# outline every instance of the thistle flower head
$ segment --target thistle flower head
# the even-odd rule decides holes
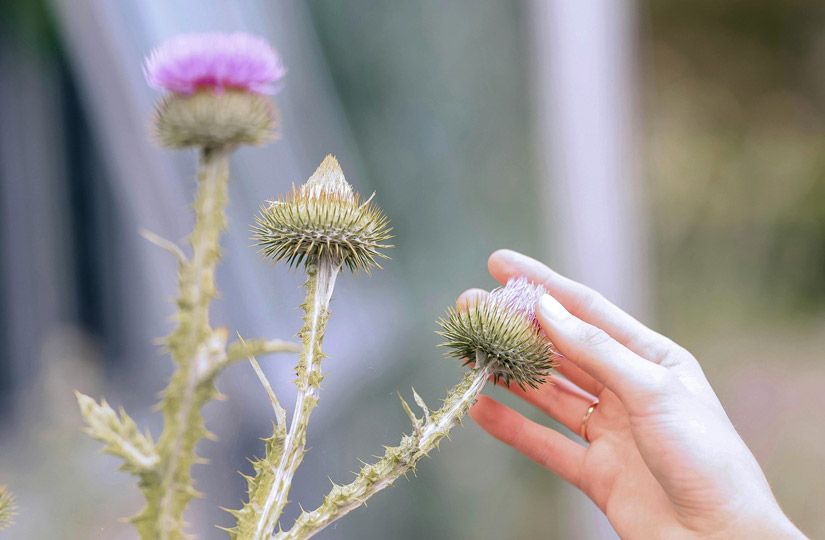
[[[388,219],[372,202],[372,196],[363,203],[346,180],[336,158],[329,154],[306,183],[261,209],[253,229],[254,239],[264,255],[276,261],[285,260],[290,266],[318,261],[322,257],[329,257],[335,265],[345,264],[353,271],[360,269],[368,271],[373,267],[380,267],[378,259],[387,257],[381,251],[391,246],[384,243],[391,238]]]
[[[180,35],[169,40],[152,51],[145,61],[144,72],[150,86],[167,92],[156,108],[155,128],[158,140],[167,147],[178,148],[191,146],[212,147],[245,144],[260,144],[275,137],[276,112],[269,100],[262,94],[274,93],[286,72],[275,50],[261,38],[242,33],[227,34],[205,33]]]
[[[495,289],[488,296],[473,303],[463,310],[449,308],[446,314],[438,322],[442,329],[438,332],[446,341],[441,345],[447,347],[449,356],[466,359],[466,363],[482,361],[491,366],[494,380],[502,379],[508,384],[514,380],[522,389],[526,386],[536,387],[543,383],[554,365],[555,349],[542,333],[535,319],[535,306],[545,291],[543,287],[532,284],[524,278],[510,279],[505,286]]]
[[[230,34],[218,33],[196,33],[179,35],[168,40],[153,50],[145,61],[144,70],[147,81],[153,88],[179,94],[191,95],[200,89],[210,89],[220,91],[227,89],[238,89],[254,93],[273,94],[286,71],[276,51],[262,38],[239,32]]]

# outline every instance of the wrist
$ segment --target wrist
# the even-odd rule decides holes
[[[758,520],[752,520],[746,525],[739,523],[737,526],[729,528],[727,532],[719,537],[722,538],[763,539],[789,539],[787,540],[807,539],[807,536],[802,533],[778,507],[776,512],[769,515],[763,514]]]

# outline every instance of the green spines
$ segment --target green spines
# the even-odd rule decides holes
[[[291,266],[304,265],[307,273],[305,302],[301,306],[304,313],[303,325],[299,333],[303,348],[296,366],[296,385],[298,392],[289,431],[285,433],[282,446],[273,446],[261,462],[266,464],[250,482],[249,500],[240,511],[233,512],[239,522],[232,531],[233,537],[245,540],[260,540],[270,537],[286,504],[293,477],[304,456],[309,418],[317,403],[320,385],[323,379],[321,364],[323,357],[322,344],[329,315],[328,308],[337,276],[342,266],[368,271],[378,266],[378,259],[386,256],[380,251],[389,246],[383,243],[390,238],[388,220],[369,200],[361,202],[346,180],[336,159],[329,155],[305,184],[293,190],[288,196],[262,209],[254,228],[254,237],[264,255],[276,261],[285,261]],[[259,499],[263,487],[269,486],[267,496]]]
[[[198,147],[206,148],[229,147],[242,144],[259,145],[276,137],[277,115],[276,110],[268,98],[258,94],[232,89],[216,92],[211,89],[202,89],[191,95],[171,93],[163,97],[157,106],[155,120],[155,133],[159,142],[165,146],[173,148]]]
[[[369,200],[362,203],[345,179],[337,160],[331,155],[326,157],[310,179],[301,188],[294,188],[291,193],[263,208],[257,218],[253,231],[255,240],[264,255],[276,261],[284,260],[291,266],[297,266],[304,262],[311,264],[326,256],[337,265],[345,265],[353,271],[358,269],[368,271],[373,267],[379,267],[378,260],[387,257],[381,251],[392,246],[384,243],[391,238],[389,222],[385,215]]]
[[[99,404],[93,399],[81,393],[75,392],[83,418],[87,425],[86,431],[89,435],[105,444],[103,451],[121,458],[123,462],[121,469],[139,477],[139,487],[144,495],[147,504],[140,513],[130,519],[137,529],[140,536],[145,539],[156,537],[157,529],[155,521],[162,495],[161,480],[161,457],[149,434],[142,434],[133,420],[121,408],[119,416],[104,399]]]
[[[327,308],[319,305],[318,292],[318,262],[311,262],[306,265],[307,277],[304,284],[306,295],[304,302],[300,305],[303,315],[303,324],[297,335],[302,344],[302,349],[295,367],[296,377],[296,384],[299,390],[306,390],[309,378],[311,366],[323,359],[323,355],[320,345],[323,339],[328,318]]]
[[[449,356],[465,359],[466,363],[476,362],[476,353],[482,352],[491,366],[494,380],[503,379],[508,385],[513,380],[522,388],[529,386],[534,388],[542,384],[553,368],[554,348],[531,320],[520,313],[486,297],[462,310],[448,309],[444,317],[438,320],[442,330],[438,332],[445,340],[442,346],[447,347]]]
[[[156,474],[159,461],[159,457],[150,434],[144,434],[140,432],[137,425],[122,408],[117,413],[104,399],[98,404],[93,398],[76,391],[76,397],[83,417],[87,426],[85,430],[90,436],[105,444],[103,451],[121,458],[123,462],[121,469],[136,475],[145,475]]]
[[[211,436],[205,427],[201,412],[203,405],[218,395],[213,383],[220,367],[226,365],[226,331],[222,329],[213,330],[209,323],[209,306],[216,293],[214,274],[220,255],[219,240],[226,223],[224,211],[227,200],[228,168],[228,148],[205,148],[201,154],[198,191],[195,201],[195,226],[191,235],[192,258],[179,257],[179,295],[177,301],[176,327],[165,342],[177,367],[162,395],[160,406],[164,417],[164,428],[156,444],[146,435],[140,434],[134,422],[123,412],[118,416],[105,401],[100,404],[79,393],[78,400],[89,433],[106,444],[104,450],[124,459],[123,469],[139,477],[139,485],[147,504],[132,520],[142,540],[181,540],[185,539],[183,513],[190,500],[198,494],[193,485],[190,468],[200,461],[196,454],[196,445],[202,438]]]
[[[266,456],[258,462],[267,464],[250,482],[249,498],[241,510],[232,512],[239,521],[231,533],[237,540],[261,540],[270,537],[286,504],[292,479],[303,458],[309,419],[318,401],[318,390],[322,379],[321,362],[324,357],[322,343],[329,316],[328,306],[340,268],[326,257],[307,263],[306,298],[302,306],[304,313],[304,323],[299,333],[303,348],[296,366],[296,385],[298,393],[289,432],[284,432],[283,444],[268,446]],[[277,427],[281,429],[285,422],[279,422]]]
[[[5,485],[0,485],[0,532],[12,525],[17,512],[17,505],[14,495],[9,491]]]
[[[402,406],[412,420],[413,432],[403,436],[397,446],[385,447],[384,455],[373,464],[365,464],[351,483],[344,485],[334,485],[316,510],[302,512],[291,529],[274,535],[277,540],[293,540],[309,538],[334,521],[365,503],[368,498],[394,483],[399,477],[415,471],[415,467],[422,458],[438,447],[441,441],[461,419],[476,399],[490,373],[489,368],[468,371],[461,381],[450,390],[439,409],[430,412],[418,394],[413,391],[415,401],[423,410],[423,418],[416,417],[408,403],[401,397]]]
[[[227,203],[228,172],[228,151],[224,149],[204,149],[201,154],[198,190],[194,206],[196,219],[190,240],[193,250],[191,262],[180,265],[177,326],[165,342],[178,366],[162,396],[160,407],[164,418],[164,427],[157,445],[162,464],[158,489],[147,501],[148,505],[137,518],[136,524],[146,524],[146,538],[159,538],[165,540],[177,540],[185,538],[183,512],[193,497],[197,496],[191,475],[191,467],[198,462],[195,445],[208,435],[200,408],[218,395],[211,378],[205,380],[201,377],[215,364],[225,348],[225,331],[213,331],[209,323],[209,306],[216,293],[214,275],[216,266],[220,258],[220,236],[226,224],[224,209]]]
[[[285,426],[276,424],[273,430],[273,435],[265,440],[265,454],[263,458],[251,460],[255,475],[251,476],[244,475],[247,482],[247,501],[240,510],[228,510],[236,519],[236,526],[226,530],[232,540],[246,540],[254,537],[262,511],[266,503],[267,497],[272,490],[275,481],[277,468],[283,454],[286,433]]]

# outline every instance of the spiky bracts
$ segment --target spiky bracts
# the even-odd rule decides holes
[[[381,251],[389,247],[385,242],[392,237],[387,217],[372,202],[372,197],[362,203],[346,180],[338,162],[333,156],[328,155],[307,182],[299,188],[293,188],[292,192],[263,208],[258,216],[253,230],[256,243],[264,255],[276,261],[286,261],[291,267],[303,263],[312,264],[327,256],[334,264],[345,265],[353,271],[359,269],[368,271],[373,267],[379,267],[378,260],[386,257]]]
[[[372,464],[364,465],[353,481],[345,485],[335,485],[316,510],[302,512],[290,530],[276,534],[274,538],[278,540],[308,539],[333,522],[366,503],[367,499],[394,483],[399,477],[415,470],[417,463],[439,445],[441,441],[461,420],[484,386],[491,372],[489,366],[467,372],[460,383],[451,389],[440,408],[431,412],[421,398],[413,391],[415,401],[423,411],[423,418],[417,417],[405,400],[401,397],[402,405],[412,421],[413,429],[411,434],[403,436],[398,446],[386,447],[383,457]]]
[[[242,91],[230,90],[219,93],[207,89],[199,91],[191,95],[169,94],[163,97],[156,106],[155,119],[155,136],[162,145],[172,148],[199,147],[217,147],[227,145],[260,145],[275,138],[277,127],[277,110],[267,97]]]
[[[522,389],[526,386],[536,387],[543,383],[554,366],[555,349],[540,330],[535,321],[534,308],[544,291],[543,287],[531,284],[524,278],[512,279],[504,286],[493,291],[487,296],[461,310],[450,308],[439,321],[442,330],[438,332],[446,341],[441,345],[447,347],[449,356],[466,359],[467,363],[475,362],[477,352],[482,352],[495,380],[502,379],[508,384],[514,380]]]
[[[0,532],[12,525],[17,512],[17,506],[15,496],[9,491],[5,485],[0,485]]]

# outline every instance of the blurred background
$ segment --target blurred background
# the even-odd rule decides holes
[[[251,246],[249,227],[259,203],[307,179],[326,153],[336,153],[351,183],[362,193],[374,192],[396,228],[392,261],[372,277],[343,275],[336,290],[327,342],[326,379],[292,500],[314,508],[333,480],[338,482],[410,427],[396,397],[413,386],[432,404],[460,377],[461,367],[440,357],[434,321],[464,288],[495,286],[484,267],[488,253],[502,246],[523,251],[592,286],[696,354],[739,430],[762,464],[785,511],[811,537],[825,537],[825,424],[825,362],[825,4],[815,0],[773,1],[553,0],[376,3],[363,0],[291,2],[199,0],[5,0],[0,6],[0,481],[17,493],[21,514],[4,538],[133,538],[131,528],[117,519],[135,513],[142,503],[132,478],[80,431],[74,388],[122,406],[157,435],[160,419],[152,408],[172,365],[152,340],[169,332],[176,278],[173,258],[138,237],[140,227],[181,242],[190,226],[195,154],[158,149],[148,136],[155,95],[143,82],[141,59],[156,43],[181,31],[242,30],[266,36],[280,52],[290,72],[276,100],[282,113],[282,139],[264,148],[240,150],[233,158],[230,215],[213,321],[249,337],[290,337],[298,329],[301,275],[264,262]],[[407,481],[403,479],[319,538],[612,538],[609,526],[585,498],[467,423]],[[208,425],[221,439],[199,446],[212,463],[194,472],[204,497],[191,505],[188,518],[200,538],[221,538],[232,521],[219,507],[237,507],[243,497],[246,457],[260,453],[272,419],[266,397],[248,365],[238,365],[221,376],[217,385],[230,399],[207,406]],[[292,357],[262,359],[284,403],[292,402]],[[290,524],[298,509],[293,503],[283,519]],[[532,415],[499,391],[492,393]]]

